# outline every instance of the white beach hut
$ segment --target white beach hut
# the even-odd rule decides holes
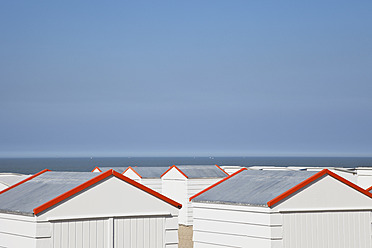
[[[112,170],[103,173],[65,172],[52,172],[45,170],[13,186],[8,188],[0,193],[0,247],[57,248],[87,247],[92,248],[124,248],[145,247],[149,248],[158,247],[174,248],[178,247],[178,210],[182,205]]]
[[[326,169],[319,172],[297,171],[291,171],[249,170],[243,169],[225,179],[224,179],[192,197],[194,212],[194,221],[193,232],[194,248],[250,247],[271,248],[367,248],[371,248],[371,228],[372,194],[332,172]]]
[[[192,225],[193,221],[192,212],[192,206],[189,200],[190,197],[211,185],[224,178],[228,176],[226,172],[217,165],[184,165],[178,166],[172,165],[161,177],[162,179],[163,189],[162,193],[170,198],[180,202],[183,206],[179,214],[179,224],[188,225]]]

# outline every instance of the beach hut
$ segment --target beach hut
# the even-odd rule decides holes
[[[247,170],[243,169],[191,197],[194,214],[193,236],[194,248],[235,247],[288,248],[341,248],[371,248],[371,228],[372,194],[332,172],[326,169],[319,172],[294,171]]]
[[[179,224],[188,225],[192,225],[193,221],[192,212],[192,206],[189,200],[190,197],[211,185],[224,178],[228,176],[226,172],[216,165],[185,165],[177,166],[173,165],[161,176],[162,180],[163,189],[162,193],[170,198],[180,202],[183,206],[179,214]]]
[[[44,170],[5,190],[0,193],[0,247],[13,247],[42,248],[46,247],[61,248],[79,247],[100,248],[110,248],[159,247],[174,248],[178,247],[178,222],[177,217],[180,204],[112,170],[103,173],[69,172],[52,172]]]

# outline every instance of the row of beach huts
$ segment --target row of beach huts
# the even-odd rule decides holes
[[[259,248],[372,248],[372,192],[372,168],[273,167],[267,166],[256,166],[250,167],[207,165],[174,165],[169,167],[96,167],[90,172],[54,172],[47,169],[33,175],[0,174],[0,244],[0,248],[86,248],[186,248],[185,244],[179,244],[179,227],[192,227],[192,244],[194,248],[250,247]]]

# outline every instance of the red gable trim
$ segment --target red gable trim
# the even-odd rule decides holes
[[[91,172],[95,172],[93,171],[97,169],[99,172],[102,172],[100,168],[99,167],[95,167]]]
[[[280,195],[276,197],[268,202],[267,203],[268,207],[270,207],[289,196],[308,185],[318,179],[327,174],[332,177],[355,189],[356,190],[366,195],[371,198],[372,198],[372,194],[369,192],[356,185],[340,176],[332,172],[327,169],[323,169],[323,170],[310,177],[299,184]]]
[[[7,188],[0,192],[0,194],[4,193],[5,192],[22,184],[42,174],[48,171],[51,171],[47,169],[45,169],[41,171],[21,181]]]
[[[245,170],[247,170],[247,168],[243,168],[230,175],[219,181],[203,190],[189,198],[189,202],[190,201],[196,197],[213,188],[219,184],[234,176],[239,173]]]
[[[150,194],[151,194],[160,199],[180,209],[182,205],[172,200],[137,182],[111,169],[101,174],[82,184],[66,192],[47,202],[34,209],[33,210],[34,214],[36,215],[45,210],[66,199],[97,183],[102,180],[112,175]]]
[[[229,174],[218,165],[216,164],[215,166],[217,167],[225,173],[225,174],[229,176]]]
[[[184,178],[188,178],[188,176],[183,173],[177,166],[174,165],[172,166],[165,172],[160,176],[162,177],[169,171],[173,168],[175,168],[184,176],[186,177]]]
[[[135,171],[130,165],[122,174],[124,175],[126,171],[130,169],[141,178],[143,177]]]

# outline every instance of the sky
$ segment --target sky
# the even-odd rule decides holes
[[[322,156],[372,156],[372,1],[317,0],[309,1],[220,1],[216,0],[194,1],[40,1],[0,0],[0,157],[37,156],[271,156],[301,155]]]

